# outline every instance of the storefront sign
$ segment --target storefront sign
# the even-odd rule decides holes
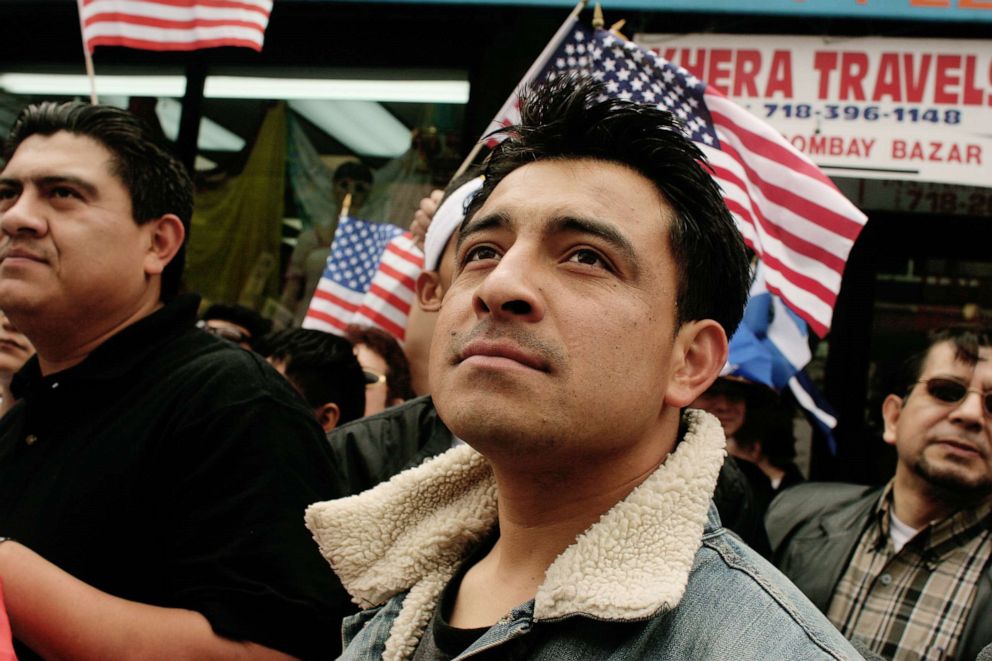
[[[634,38],[640,44],[681,65],[777,128],[792,145],[833,176],[927,181],[992,187],[992,41],[870,38],[829,38],[790,36],[703,34],[666,35],[644,34]]]
[[[840,18],[880,18],[894,20],[927,21],[992,22],[992,0],[606,0],[601,3],[612,20],[617,20],[612,15],[621,10],[637,10],[667,12],[693,12],[806,16],[820,16]],[[511,5],[545,7],[552,6],[572,8],[577,0],[365,0],[383,2],[402,2],[423,4],[478,5]],[[309,0],[313,2],[343,2],[355,0]]]
[[[843,194],[860,208],[904,213],[937,214],[948,216],[963,216],[992,218],[992,188],[964,186],[918,181],[855,179],[837,178],[835,182]]]

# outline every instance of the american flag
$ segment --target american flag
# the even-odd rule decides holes
[[[591,30],[572,20],[564,25],[557,41],[552,42],[490,125],[491,132],[519,121],[518,91],[528,82],[540,82],[568,71],[585,71],[605,84],[609,96],[651,105],[672,112],[683,122],[684,131],[703,151],[746,243],[766,265],[768,290],[780,296],[821,338],[828,332],[848,253],[868,218],[842,195],[830,179],[774,129],[683,68],[603,29]]]
[[[375,223],[350,217],[343,217],[336,230],[324,273],[312,298],[302,327],[340,334],[349,323],[377,326],[402,341],[405,335],[405,326],[415,294],[415,281],[423,267],[423,256],[410,233],[395,225]]]
[[[77,0],[85,48],[90,54],[97,45],[121,46],[146,50],[169,51],[183,51],[224,46],[243,46],[261,52],[265,31],[273,5],[272,0]]]

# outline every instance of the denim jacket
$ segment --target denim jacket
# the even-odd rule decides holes
[[[594,659],[859,659],[858,653],[793,585],[757,554],[722,528],[710,500],[724,454],[724,437],[715,417],[689,410],[684,420],[686,431],[676,449],[654,473],[585,532],[552,563],[535,598],[511,611],[457,658]],[[358,496],[312,505],[307,512],[307,526],[357,604],[367,609],[346,621],[343,659],[409,659],[415,651],[444,588],[463,558],[495,527],[497,515],[495,483],[486,461],[468,446],[455,448]]]

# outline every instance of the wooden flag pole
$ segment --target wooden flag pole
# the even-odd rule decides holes
[[[346,194],[342,204],[341,211],[339,215],[339,218],[343,219],[347,217],[349,213],[352,202],[352,195],[350,192]]]
[[[563,30],[573,22],[587,5],[588,0],[579,0],[563,24],[528,70],[522,81],[532,80],[543,66],[561,41]],[[460,177],[476,158],[484,145],[483,139],[485,135],[478,140],[453,176],[452,181]]]
[[[77,8],[79,15],[81,37],[84,54],[85,67],[90,86],[90,100],[93,105],[98,104],[98,100],[95,82],[95,73],[91,53],[87,46],[85,36],[83,29],[83,13],[82,0],[77,0]]]

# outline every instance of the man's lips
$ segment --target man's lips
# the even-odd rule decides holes
[[[981,455],[982,453],[980,449],[974,444],[956,439],[938,439],[934,441],[934,443],[943,447],[962,454],[968,454]]]
[[[28,351],[28,347],[15,340],[4,338],[0,338],[0,350],[19,351]]]
[[[540,357],[523,349],[514,343],[503,340],[495,340],[475,339],[464,346],[458,355],[458,362],[462,362],[470,358],[476,357],[502,359],[510,360],[532,369],[545,372],[549,371],[549,363]]]
[[[4,262],[10,259],[21,259],[43,263],[47,261],[45,257],[33,251],[20,247],[12,247],[5,250],[0,251],[0,262]]]

